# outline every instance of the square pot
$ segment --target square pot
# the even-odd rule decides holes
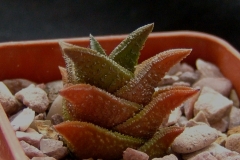
[[[89,45],[89,38],[72,38],[68,39],[44,40],[0,43],[0,80],[18,78],[24,78],[39,83],[44,83],[61,79],[61,77],[58,66],[65,66],[58,42],[60,40],[81,46],[88,47]],[[195,67],[195,59],[199,58],[213,63],[218,66],[222,73],[232,82],[233,86],[240,96],[240,53],[225,41],[215,36],[199,32],[185,31],[178,31],[174,32],[151,33],[143,49],[139,60],[140,62],[156,54],[165,50],[177,48],[192,48],[192,53],[183,61]],[[0,160],[21,160],[28,159],[25,155],[18,141],[6,115],[1,105],[0,106]],[[117,35],[115,36],[106,36],[96,37],[106,51],[108,53],[122,41],[127,35]]]

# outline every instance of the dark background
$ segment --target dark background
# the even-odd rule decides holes
[[[108,0],[43,0],[35,1],[25,0],[0,0],[0,42],[26,40],[47,39],[77,37],[87,36],[91,33],[95,36],[99,35],[120,34],[126,34],[131,32],[137,28],[143,25],[154,22],[155,23],[154,32],[161,31],[186,30],[190,30],[206,32],[220,37],[226,40],[233,45],[236,49],[240,50],[240,0],[150,0],[146,1],[136,0],[120,1]]]

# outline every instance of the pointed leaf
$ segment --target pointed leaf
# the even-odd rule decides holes
[[[62,77],[63,86],[67,84],[69,82],[68,75],[66,68],[60,67],[59,65],[59,69]]]
[[[106,53],[102,47],[101,46],[99,42],[90,34],[90,47],[91,49],[96,51],[101,54],[106,55]]]
[[[176,137],[181,134],[184,130],[184,128],[183,127],[179,127],[174,126],[170,127],[167,127],[161,128],[154,134],[153,138],[152,138],[146,142],[143,146],[141,146],[138,150],[148,154],[149,158],[149,159],[153,159],[153,158],[165,156],[167,153],[168,149]]]
[[[66,72],[63,69],[61,70],[60,71],[63,77],[61,78],[64,78],[63,81],[64,79],[66,83],[70,83],[74,84],[82,82],[84,82],[84,80],[83,79],[79,79],[76,77],[75,68],[73,61],[67,56],[69,55],[67,55],[63,53],[63,55],[62,53],[66,66],[67,77],[64,72]],[[59,42],[60,45],[63,42]]]
[[[119,133],[109,131],[89,123],[76,121],[69,122],[64,122],[53,127],[60,133],[66,142],[69,149],[80,159],[90,158],[97,159],[99,158],[112,160],[113,159],[120,159],[122,156],[124,150],[128,147],[135,148],[139,148],[144,142],[143,140],[119,134]]]
[[[126,85],[119,89],[115,94],[117,96],[130,101],[136,102],[136,103],[145,105],[149,103],[154,92],[154,88],[156,88],[158,84],[167,71],[175,64],[179,62],[188,55],[190,54],[191,50],[192,49],[172,49],[174,50],[170,50],[163,52],[162,52],[147,60],[138,65],[136,70],[135,73],[135,77],[129,81]]]
[[[132,72],[134,72],[135,68],[134,68],[137,63],[138,63],[138,59],[140,54],[140,50],[142,49],[145,42],[150,32],[152,31],[154,24],[152,23],[139,28],[133,32],[125,39],[113,50],[109,56],[109,58],[113,59],[116,62],[127,69]]]
[[[70,102],[63,98],[62,103],[62,112],[63,118],[65,121],[70,120],[72,121],[74,118],[74,113],[73,115],[74,111],[71,109],[78,106],[76,106],[74,105],[70,103]]]
[[[199,90],[188,87],[188,89],[181,90],[177,89],[172,89],[168,91],[162,93],[155,97],[147,106],[132,118],[129,119],[125,122],[113,128],[117,131],[124,134],[129,135],[136,137],[147,138],[151,137],[154,134],[161,124],[164,118],[172,112],[170,111],[174,109],[177,107],[186,100],[198,92]]]
[[[63,42],[60,42],[60,46],[61,46],[66,63],[68,65],[68,61],[72,62],[70,66],[70,69],[68,69],[69,66],[67,65],[67,70],[70,70],[71,74],[74,74],[73,79],[77,81],[78,83],[82,83],[82,82],[91,84],[108,91],[109,92],[114,92],[121,87],[127,83],[133,76],[133,74],[129,71],[122,67],[112,60],[105,56],[90,49],[68,44]],[[70,75],[69,78],[71,77]]]
[[[174,89],[175,90],[189,90],[189,87],[185,86],[178,85],[176,86],[165,86],[159,87],[158,86],[157,91],[154,92],[152,96],[152,98],[156,97],[160,94],[164,92],[169,91]]]
[[[73,120],[78,120],[90,122],[103,127],[108,128],[112,127],[121,123],[132,117],[135,113],[139,112],[142,107],[135,103],[118,98],[112,95],[105,91],[93,86],[86,84],[78,84],[62,89],[59,94],[64,97],[68,101],[73,105],[68,107],[71,111],[71,115]]]

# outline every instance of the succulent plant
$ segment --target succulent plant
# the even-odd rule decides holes
[[[164,119],[169,115],[171,111],[177,107],[187,99],[197,93],[197,89],[181,86],[173,86],[163,87],[156,91],[155,89],[167,71],[174,65],[190,54],[191,49],[174,49],[162,52],[138,64],[138,59],[142,48],[149,34],[153,28],[153,24],[149,24],[139,28],[133,32],[125,39],[108,55],[106,53],[97,40],[90,34],[90,48],[86,48],[62,42],[59,43],[62,50],[63,57],[66,64],[66,68],[59,67],[63,78],[64,87],[59,94],[64,97],[63,108],[63,113],[66,121],[53,127],[63,138],[71,152],[80,159],[88,158],[117,159],[121,159],[124,150],[130,147],[144,152],[148,154],[150,158],[164,156],[172,142],[185,128],[175,126],[167,127],[160,127]]]

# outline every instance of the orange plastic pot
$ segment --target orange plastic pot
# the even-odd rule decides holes
[[[194,66],[197,58],[199,58],[213,63],[217,65],[225,76],[231,80],[239,96],[240,94],[240,53],[225,41],[215,36],[203,33],[187,31],[177,31],[179,32],[174,32],[152,33],[149,37],[141,53],[139,61],[142,61],[162,51],[175,48],[192,48],[191,54],[184,61]],[[60,50],[58,43],[59,39],[54,40],[46,40],[32,41],[16,42],[0,43],[0,80],[16,78],[25,78],[36,82],[41,83],[57,80],[61,78],[58,66],[64,66],[64,62]],[[0,160],[22,160],[27,159],[19,143],[1,106],[0,107]],[[126,35],[117,35],[115,36],[108,36],[96,37],[99,41],[108,54],[122,39],[126,37]],[[60,39],[63,41],[82,46],[89,47],[89,38],[72,38],[70,39]]]

